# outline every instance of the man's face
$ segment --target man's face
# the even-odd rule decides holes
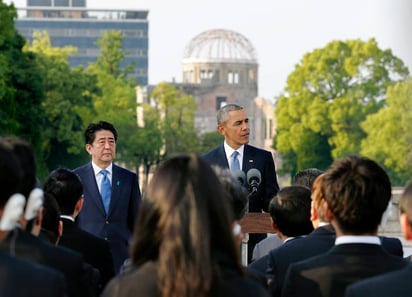
[[[224,137],[228,145],[234,149],[238,149],[241,145],[249,143],[249,136],[250,130],[248,122],[249,121],[244,111],[242,110],[236,110],[228,112],[228,119],[223,123],[218,126],[218,130]]]
[[[96,132],[96,136],[94,141],[91,145],[86,143],[86,149],[88,153],[92,156],[92,161],[97,165],[102,168],[106,168],[113,160],[115,155],[116,149],[116,144],[114,136],[112,132],[107,130],[101,130]]]

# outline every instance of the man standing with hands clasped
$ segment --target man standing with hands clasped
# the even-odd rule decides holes
[[[79,227],[97,236],[108,240],[112,253],[115,271],[118,272],[125,259],[129,258],[129,241],[137,214],[141,199],[141,195],[136,174],[128,170],[113,164],[116,151],[117,132],[113,125],[107,122],[101,121],[97,123],[91,123],[87,128],[85,132],[85,148],[92,158],[91,162],[74,170],[80,177],[84,187],[84,200],[83,207],[77,218],[77,222]]]
[[[221,167],[228,168],[232,171],[241,170],[246,173],[251,169],[257,169],[261,175],[261,180],[256,192],[249,196],[249,212],[267,212],[270,200],[276,195],[279,190],[273,158],[270,152],[248,145],[250,129],[249,126],[249,120],[241,106],[234,104],[228,104],[219,109],[217,113],[217,129],[224,137],[224,143],[205,154],[203,158],[211,164],[217,165]],[[254,245],[267,236],[265,234],[250,234],[248,245],[248,257],[250,262]]]

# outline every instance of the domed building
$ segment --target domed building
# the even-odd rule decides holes
[[[231,103],[235,103],[244,107],[246,113],[249,117],[249,122],[251,130],[250,139],[250,144],[273,151],[271,148],[273,135],[275,131],[274,110],[273,104],[266,99],[258,97],[258,62],[256,50],[250,41],[244,36],[234,31],[222,29],[214,29],[203,32],[192,38],[185,48],[182,62],[183,74],[182,83],[171,83],[189,95],[195,98],[197,106],[195,117],[195,127],[199,133],[216,131],[217,125],[216,113],[221,106]],[[152,91],[150,86],[145,92],[143,88],[137,102],[144,102],[146,97]]]

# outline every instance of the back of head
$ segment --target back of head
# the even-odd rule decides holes
[[[44,183],[43,190],[47,193],[52,194],[57,202],[60,209],[63,215],[71,215],[74,213],[75,207],[77,203],[82,196],[83,192],[83,187],[82,183],[80,179],[76,173],[68,169],[60,168],[55,170],[49,175]]]
[[[138,266],[150,260],[159,260],[159,283],[163,296],[206,296],[211,285],[214,270],[222,263],[240,269],[240,258],[237,251],[231,229],[231,223],[233,219],[228,201],[224,196],[224,191],[210,165],[196,154],[187,154],[177,156],[163,162],[156,170],[146,192],[140,208],[137,222],[134,231],[131,255],[134,264]]]
[[[316,211],[319,222],[323,222],[323,223],[327,222],[327,219],[325,215],[325,210],[323,206],[324,202],[325,202],[322,190],[322,185],[323,175],[325,174],[322,174],[317,177],[313,183],[312,190],[312,196],[311,194],[313,204],[316,209]]]
[[[218,125],[219,125],[225,122],[228,118],[229,117],[228,114],[230,111],[241,110],[244,108],[236,104],[227,104],[220,108],[217,113],[217,121]]]
[[[104,121],[100,121],[96,123],[90,123],[88,127],[86,128],[84,136],[85,138],[85,143],[88,144],[92,144],[94,141],[96,136],[96,132],[98,131],[105,130],[110,131],[112,132],[116,142],[118,134],[117,131],[113,125],[113,124]]]
[[[15,155],[8,146],[0,141],[0,197],[0,209],[4,209],[3,208],[10,197],[14,194],[19,192],[21,184],[22,174],[19,161]]]
[[[60,234],[59,235],[60,214],[60,210],[56,201],[52,194],[45,192],[44,191],[43,213],[41,227],[40,235],[47,240],[53,244],[57,244]]]
[[[375,233],[381,221],[382,215],[386,209],[391,197],[391,184],[388,176],[384,170],[374,161],[365,157],[355,156],[351,155],[343,158],[334,162],[322,177],[322,193],[326,202],[342,232],[346,234],[366,234]]]
[[[310,168],[299,171],[294,177],[293,180],[293,185],[297,185],[304,186],[312,190],[313,183],[318,176],[323,173],[323,171],[316,168]]]
[[[288,237],[294,237],[308,234],[314,229],[310,220],[311,192],[307,187],[299,186],[290,186],[282,188],[270,202],[269,209],[270,214],[279,231]]]
[[[31,191],[35,188],[36,184],[36,164],[33,150],[31,144],[24,140],[20,138],[11,136],[0,139],[0,141],[4,143],[9,146],[12,151],[16,156],[21,165],[22,180],[20,192],[22,194],[27,198],[28,198]]]
[[[231,172],[229,169],[220,167],[221,166],[211,165],[226,192],[236,220],[240,220],[245,214],[247,212],[248,194],[247,190]]]
[[[400,198],[399,202],[399,206],[401,213],[405,213],[406,214],[409,221],[412,222],[412,182],[405,187],[405,188]]]

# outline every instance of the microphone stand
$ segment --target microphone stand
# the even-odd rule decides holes
[[[243,233],[242,243],[241,250],[241,261],[243,266],[248,266],[248,249],[249,233]],[[248,198],[247,207],[246,205],[247,213],[249,212],[249,199],[257,193],[257,189],[254,187],[253,186],[249,193]]]

